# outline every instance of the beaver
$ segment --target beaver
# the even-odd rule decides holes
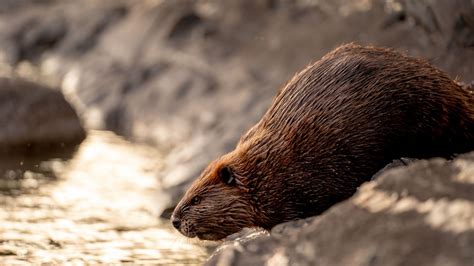
[[[318,215],[334,204],[351,196],[363,182],[369,181],[376,172],[395,159],[403,157],[415,158],[448,157],[474,149],[474,94],[425,61],[408,56],[390,49],[346,44],[332,51],[294,76],[280,89],[269,108],[258,123],[242,136],[234,150],[213,161],[193,183],[175,209],[172,216],[173,226],[186,236],[207,240],[219,240],[246,227],[260,227],[268,230],[277,224],[295,219]]]

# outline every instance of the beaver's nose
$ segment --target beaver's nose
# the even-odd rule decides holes
[[[174,215],[171,217],[171,221],[174,227],[179,230],[181,222],[181,220],[175,216]]]

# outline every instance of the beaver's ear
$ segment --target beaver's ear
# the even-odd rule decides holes
[[[221,181],[228,185],[235,185],[236,183],[236,179],[233,173],[229,167],[225,166],[224,166],[219,169],[218,174]]]
[[[242,181],[242,177],[238,175],[228,166],[224,166],[219,169],[218,174],[220,180],[227,185],[231,186],[235,186],[237,185],[241,187],[245,187],[244,183]]]

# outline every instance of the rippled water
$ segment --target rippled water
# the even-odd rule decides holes
[[[156,205],[156,171],[160,166],[162,157],[153,150],[143,146],[130,144],[111,133],[92,131],[73,158],[67,162],[53,161],[33,163],[20,160],[8,162],[11,168],[0,181],[0,264],[47,263],[85,262],[91,263],[201,264],[209,255],[204,243],[187,241],[171,228],[167,222],[160,222],[154,210]],[[15,170],[14,164],[22,166],[29,163],[32,170],[27,171]]]

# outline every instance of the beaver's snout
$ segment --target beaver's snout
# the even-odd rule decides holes
[[[171,218],[171,220],[173,227],[175,227],[178,231],[180,228],[181,220],[173,215]]]
[[[196,236],[196,234],[193,230],[192,222],[188,220],[190,219],[186,219],[180,215],[181,212],[175,210],[171,218],[171,222],[174,228],[175,228],[182,234],[187,237],[192,238]]]

